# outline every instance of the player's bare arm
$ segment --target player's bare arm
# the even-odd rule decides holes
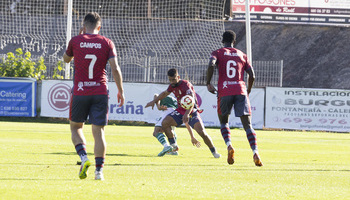
[[[249,76],[248,77],[248,82],[247,91],[248,95],[249,95],[253,86],[255,79],[255,74],[253,69],[252,67],[250,68],[245,72],[247,72]]]
[[[68,56],[65,52],[63,55],[63,58],[64,62],[69,63],[73,60],[74,57],[72,56],[73,57]]]
[[[153,107],[151,108],[153,109],[156,102],[161,100],[170,94],[166,89],[165,91],[164,91],[158,96],[154,99],[146,104],[145,108],[149,107]]]
[[[158,107],[158,111],[159,110],[163,111],[168,109],[168,107],[164,105],[162,105]]]
[[[216,59],[212,58],[210,58],[210,59],[207,71],[207,81],[206,86],[207,84],[207,90],[212,93],[215,94],[217,93],[217,91],[215,87],[211,84],[211,80],[214,72],[214,68],[216,64]]]
[[[119,107],[120,107],[124,104],[125,100],[124,92],[123,87],[123,80],[121,70],[118,64],[117,59],[118,58],[114,57],[109,59],[109,63],[111,67],[111,71],[113,75],[113,77],[117,86],[118,90],[117,99],[118,99]]]
[[[191,139],[191,143],[198,148],[202,145],[201,144],[194,136],[192,129],[188,123],[185,123],[187,129],[190,135]]]
[[[167,106],[163,105],[160,105],[160,101],[156,101],[155,104],[156,105],[158,110],[162,111],[167,110]],[[154,99],[155,99],[160,95],[156,94],[154,95]]]

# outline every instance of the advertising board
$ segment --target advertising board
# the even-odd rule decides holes
[[[28,78],[0,78],[0,116],[6,116],[29,117],[36,117],[36,86],[37,84],[36,79]]]
[[[117,101],[117,88],[114,82],[109,82],[109,120],[134,121],[142,121],[155,124],[156,120],[163,114],[155,108],[153,109],[144,107],[148,102],[152,100],[155,93],[159,94],[168,88],[168,84],[127,83],[124,83],[125,99],[125,104],[120,108]],[[41,116],[50,117],[56,117],[69,118],[69,104],[71,96],[70,92],[73,84],[72,81],[44,80],[42,85],[41,106]],[[205,86],[195,86],[195,88],[200,106],[204,111],[201,115],[205,126],[220,126],[217,114],[217,103],[216,96],[208,92]],[[253,89],[251,93],[250,98],[252,109],[252,124],[254,128],[261,129],[263,128],[264,120],[264,89],[260,88],[261,89]],[[242,125],[239,118],[234,116],[234,111],[230,118],[230,127],[242,127]]]
[[[253,21],[288,23],[286,22],[301,23],[321,24],[336,25],[342,25],[346,26],[350,25],[350,0],[249,0],[250,5],[251,19]],[[232,11],[234,16],[234,20],[244,20],[245,16],[245,0],[232,0],[233,2]]]
[[[349,132],[350,128],[350,99],[349,101],[350,91],[343,90],[321,89],[297,88],[282,88],[266,87],[266,108],[265,127],[270,128],[296,129],[299,130],[316,130],[342,132]]]

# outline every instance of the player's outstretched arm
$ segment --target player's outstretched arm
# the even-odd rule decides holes
[[[215,87],[211,84],[211,80],[214,72],[214,68],[216,64],[216,60],[212,58],[211,58],[209,62],[208,68],[207,71],[207,75],[206,80],[207,78],[206,86],[207,84],[207,90],[212,93],[215,94],[217,93],[217,91]]]
[[[164,91],[159,95],[151,101],[146,104],[145,108],[149,107],[153,107],[151,108],[153,109],[156,102],[161,100],[170,94],[170,93],[166,90]]]
[[[160,101],[159,100],[155,102],[155,104],[158,110],[162,111],[167,110],[167,106],[163,105],[160,105]],[[155,99],[160,95],[156,94],[154,95],[154,99]]]
[[[201,144],[194,136],[192,129],[188,123],[185,123],[187,129],[190,135],[191,139],[191,143],[198,148],[202,145]]]
[[[109,59],[109,63],[111,67],[111,71],[113,75],[113,77],[117,86],[118,90],[117,99],[118,99],[119,107],[120,107],[124,104],[125,100],[123,85],[123,80],[121,71],[117,61],[117,58],[115,57]]]

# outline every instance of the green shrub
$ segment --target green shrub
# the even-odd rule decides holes
[[[52,78],[55,79],[64,79],[64,76],[63,76],[59,74],[65,71],[65,65],[63,61],[58,61],[56,66],[53,71],[53,74]]]
[[[7,53],[7,58],[2,60],[0,63],[0,76],[3,77],[25,77],[34,78],[38,80],[45,79],[46,67],[44,63],[44,60],[41,56],[38,61],[32,61],[30,52],[25,52],[24,54],[22,50],[23,49],[20,48],[16,49],[15,54],[11,52]]]

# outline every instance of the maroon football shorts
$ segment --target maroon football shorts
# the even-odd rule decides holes
[[[230,115],[231,113],[232,108],[234,108],[235,115],[236,117],[240,117],[246,115],[251,115],[251,108],[250,104],[249,97],[245,95],[230,95],[232,96],[228,96],[218,97],[218,99],[217,106],[218,104],[217,110],[218,114],[225,115]]]
[[[85,122],[89,116],[89,121],[91,124],[98,125],[107,125],[108,121],[108,95],[100,95],[80,96],[72,95],[71,103],[70,108],[70,120],[74,122]]]
[[[201,122],[202,120],[198,112],[196,111],[191,114],[190,115],[189,121],[188,123],[193,129],[194,127],[194,126],[197,122]],[[176,110],[174,110],[174,111],[168,114],[168,116],[172,117],[176,122],[178,127],[179,126],[182,124],[183,124],[183,119],[182,121],[183,115],[181,114]]]

